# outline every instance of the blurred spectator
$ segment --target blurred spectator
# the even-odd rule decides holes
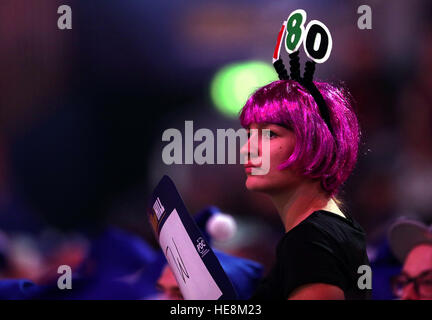
[[[398,298],[404,300],[432,300],[432,226],[429,227],[418,221],[405,219],[401,219],[392,226],[389,231],[389,243],[395,255],[403,265],[402,273],[392,278],[392,286],[394,295]]]
[[[240,300],[245,300],[250,298],[254,292],[262,275],[262,267],[257,263],[250,260],[240,258],[223,253],[217,250],[213,250],[218,258],[221,265],[231,282]],[[157,281],[156,285],[160,293],[153,298],[164,300],[182,300],[183,298],[177,282],[169,265],[166,265],[163,270],[160,277]]]

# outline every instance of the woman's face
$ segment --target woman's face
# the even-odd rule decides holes
[[[299,183],[301,177],[290,167],[282,170],[278,170],[278,166],[289,158],[294,149],[295,143],[295,135],[293,131],[280,125],[268,123],[252,123],[247,129],[249,133],[249,140],[241,149],[241,153],[245,158],[246,186],[248,190],[269,193],[277,192],[283,189],[291,188]],[[252,161],[257,162],[253,160],[254,155],[264,159],[267,157],[262,155],[262,150],[269,150],[269,171],[265,174],[252,174],[252,167],[259,167],[253,165]],[[269,148],[263,148],[264,138],[269,144]],[[269,135],[263,135],[262,129],[269,129]],[[253,136],[258,134],[258,139]]]

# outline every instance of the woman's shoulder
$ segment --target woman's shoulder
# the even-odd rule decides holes
[[[350,239],[365,239],[365,232],[359,223],[348,214],[344,212],[345,218],[339,215],[325,210],[318,210],[308,217],[311,219],[307,219],[306,224],[313,225],[314,228],[326,234],[330,237],[339,240],[344,239],[347,237]]]
[[[278,272],[277,276],[283,287],[283,297],[287,297],[293,290],[307,283],[325,283],[337,286],[343,290],[348,298],[356,295],[357,272],[359,265],[369,264],[366,253],[366,244],[364,234],[358,227],[354,220],[340,216],[330,212],[318,211],[312,214],[295,227],[285,234],[278,245],[276,263]]]
[[[365,235],[364,231],[358,223],[349,216],[344,217],[328,211],[320,210],[313,213],[299,224],[284,235],[278,246],[278,250],[301,250],[305,246],[319,246],[330,249],[339,249],[341,246],[345,248],[350,246],[361,247],[365,246]]]

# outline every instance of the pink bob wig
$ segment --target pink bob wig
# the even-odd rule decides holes
[[[294,150],[290,157],[279,165],[277,169],[282,170],[291,166],[295,167],[302,176],[314,179],[320,179],[322,188],[331,197],[336,196],[340,188],[355,167],[360,139],[360,129],[357,117],[350,102],[350,96],[347,91],[323,82],[314,82],[328,106],[333,135],[320,115],[318,107],[314,99],[309,92],[296,81],[292,80],[278,80],[258,89],[247,101],[240,114],[240,122],[243,127],[249,127],[251,123],[271,123],[285,126],[294,132],[296,139]]]

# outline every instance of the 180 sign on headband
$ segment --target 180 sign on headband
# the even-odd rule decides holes
[[[273,56],[273,63],[279,59],[281,46],[285,34],[286,34],[285,43],[286,51],[290,54],[298,50],[303,42],[305,54],[312,60],[317,63],[323,63],[329,58],[332,48],[332,38],[328,28],[321,22],[317,20],[311,20],[304,28],[307,16],[306,11],[299,9],[292,12],[284,22],[279,32],[276,47]]]

